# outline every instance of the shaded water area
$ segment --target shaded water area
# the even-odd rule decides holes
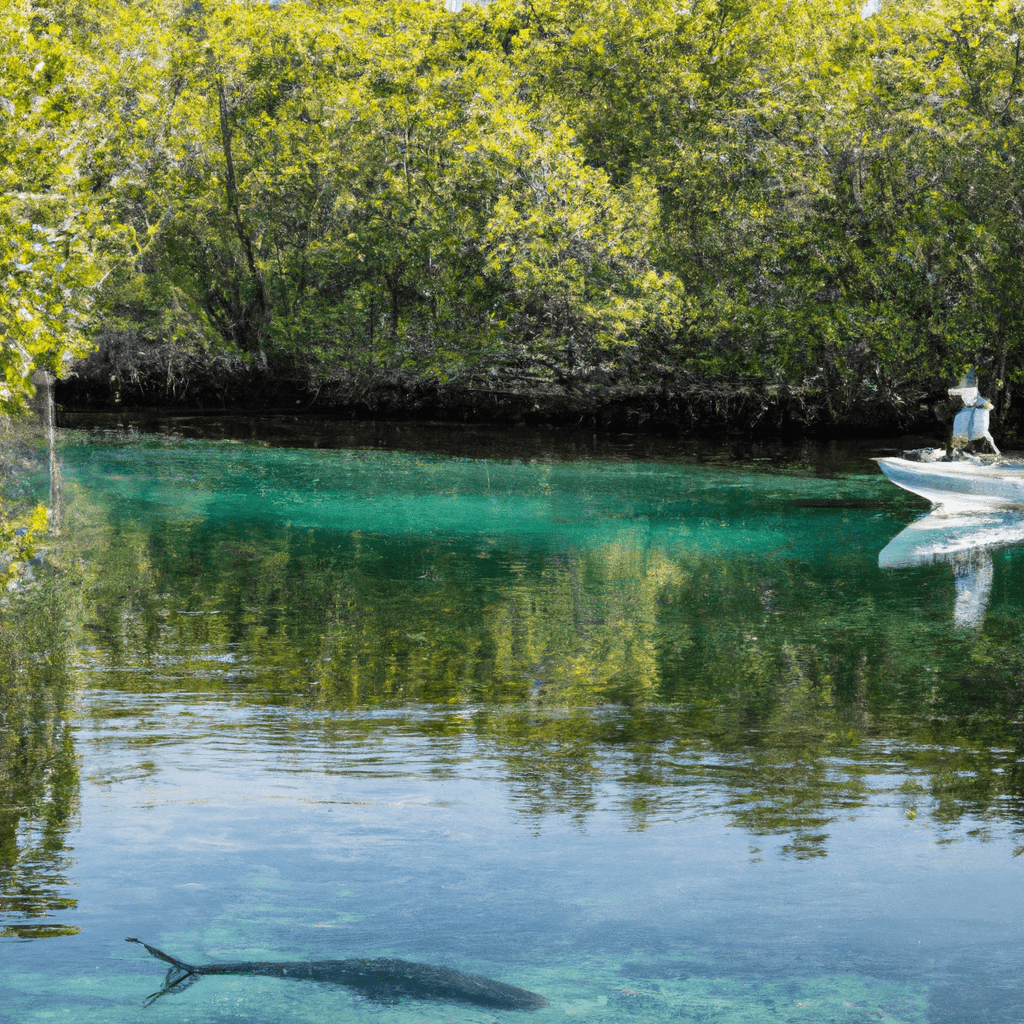
[[[3,703],[0,798],[0,1020],[117,1021],[493,1021],[514,1012],[410,999],[383,1003],[341,986],[271,977],[210,976],[143,1009],[166,967],[123,939],[135,935],[190,963],[397,957],[487,976],[540,993],[549,1001],[530,1021],[1019,1021],[1024,1015],[1019,975],[1024,946],[1022,725],[1024,721],[1024,522],[1007,512],[974,544],[975,521],[923,520],[928,506],[888,484],[869,460],[872,445],[761,447],[410,426],[319,427],[233,422],[228,426],[179,422],[175,433],[63,430],[59,441],[64,482],[62,530],[30,584],[0,606]]]

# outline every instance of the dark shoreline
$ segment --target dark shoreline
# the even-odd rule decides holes
[[[845,475],[877,472],[872,459],[899,454],[902,450],[935,445],[937,436],[925,434],[898,434],[852,438],[784,438],[767,434],[670,434],[647,431],[609,431],[550,425],[516,425],[404,419],[355,420],[311,413],[193,412],[121,409],[112,411],[64,412],[59,425],[66,429],[92,432],[166,436],[191,441],[234,442],[272,447],[356,451],[398,451],[425,457],[552,463],[571,461],[685,463],[721,468],[832,478]]]
[[[571,390],[552,387],[521,389],[440,385],[417,379],[379,383],[352,381],[325,386],[313,392],[278,381],[249,379],[221,394],[199,387],[179,399],[144,386],[119,388],[90,377],[74,377],[55,384],[59,425],[80,416],[123,415],[138,418],[197,416],[264,417],[312,416],[353,423],[383,421],[580,429],[614,433],[631,432],[676,437],[717,435],[786,440],[832,440],[920,435],[942,439],[957,408],[938,386],[915,386],[900,400],[867,388],[841,409],[820,392],[805,386],[769,385],[763,381],[679,380],[671,386],[582,385]],[[1013,434],[1001,423],[1003,437]]]

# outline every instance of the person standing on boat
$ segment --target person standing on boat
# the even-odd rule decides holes
[[[981,396],[976,384],[976,377],[973,371],[956,387],[949,389],[949,396],[960,396],[965,406],[954,418],[951,445],[951,449],[963,449],[976,440],[987,440],[997,456],[1001,454],[989,431],[990,412],[994,407],[992,403]]]

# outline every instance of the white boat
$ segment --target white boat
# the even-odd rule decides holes
[[[994,505],[1024,505],[1024,462],[1001,460],[990,462],[968,460],[948,462],[920,462],[898,457],[876,458],[884,475],[893,483],[936,504],[981,507],[990,507]]]
[[[884,475],[896,485],[929,501],[935,506],[930,514],[905,527],[879,554],[879,567],[885,570],[946,561],[953,569],[956,591],[953,617],[957,627],[975,627],[983,622],[994,575],[992,553],[999,548],[1019,545],[1024,539],[1024,461],[1004,459],[987,429],[992,404],[979,396],[973,371],[949,395],[962,397],[965,408],[955,417],[953,430],[954,458],[947,461],[945,450],[925,449],[903,454],[912,458],[885,457],[876,459]],[[960,450],[973,441],[987,440],[995,456],[981,457]]]

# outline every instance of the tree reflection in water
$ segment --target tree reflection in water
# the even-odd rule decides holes
[[[870,482],[841,483],[641,466],[581,468],[429,459],[385,453],[361,460],[344,453],[292,453],[120,441],[103,449],[97,469],[72,451],[60,559],[22,594],[9,595],[0,611],[0,910],[7,935],[60,933],[59,911],[70,907],[68,835],[78,810],[78,775],[69,716],[74,687],[295,709],[294,735],[311,728],[338,751],[356,757],[389,731],[422,739],[443,774],[451,746],[464,746],[497,770],[515,807],[538,827],[553,813],[583,825],[598,808],[613,807],[631,829],[643,830],[663,816],[722,814],[752,837],[782,836],[785,857],[825,856],[833,823],[879,801],[932,824],[939,837],[967,815],[1020,828],[1024,822],[1022,714],[1019,563],[1010,558],[1014,522],[996,516],[983,543],[954,544],[950,521],[915,522],[888,544],[905,505],[888,515]],[[1000,549],[1000,571],[951,607],[930,596],[949,584],[945,562]]]
[[[615,469],[489,464],[378,454],[225,451],[219,476],[198,461],[202,451],[165,442],[115,451],[126,471],[103,487],[94,484],[88,556],[94,568],[84,677],[89,685],[131,690],[230,694],[233,700],[319,710],[330,730],[347,714],[349,738],[391,728],[474,739],[502,766],[516,806],[533,819],[560,812],[583,822],[613,789],[622,814],[641,830],[662,814],[724,812],[751,834],[788,836],[783,853],[803,859],[827,853],[830,822],[883,799],[943,826],[968,813],[1024,822],[1013,722],[1021,705],[1013,683],[1024,665],[1013,628],[965,635],[933,599],[922,600],[920,579],[879,572],[875,558],[892,531],[867,483],[847,484],[847,499],[828,497],[844,484],[747,478],[702,472],[667,480],[658,468]],[[432,709],[427,716],[361,722],[364,712],[383,707]],[[907,783],[890,793],[867,781],[882,761]]]
[[[79,805],[79,775],[72,734],[71,714],[75,691],[69,660],[77,617],[75,580],[72,571],[54,565],[40,572],[39,580],[5,596],[0,607],[0,935],[37,937],[76,933],[79,928],[59,923],[60,913],[78,905],[67,893],[72,862],[67,833],[75,827]]]

